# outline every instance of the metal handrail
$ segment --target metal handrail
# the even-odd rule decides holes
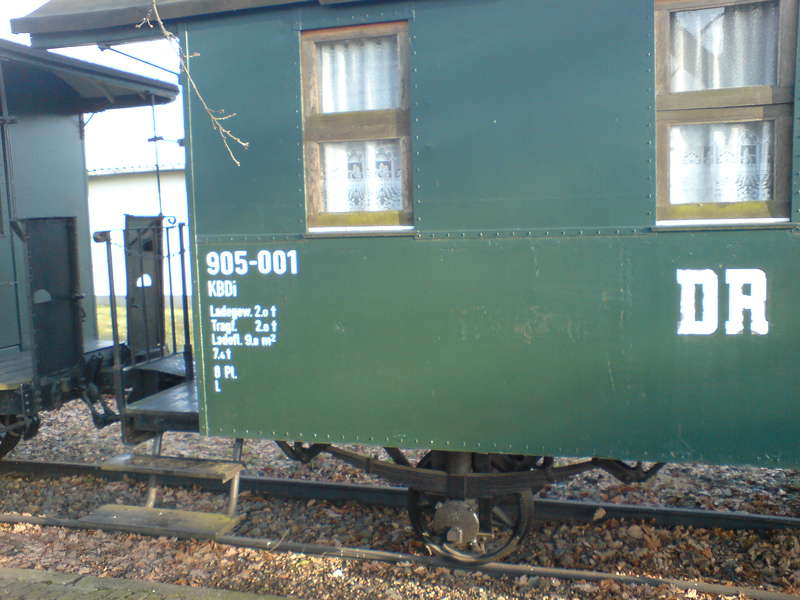
[[[189,284],[186,272],[187,263],[186,256],[188,249],[184,238],[187,233],[186,224],[177,222],[177,218],[170,216],[162,216],[162,225],[157,227],[161,232],[163,244],[159,245],[158,249],[165,248],[166,252],[158,252],[144,251],[144,235],[138,236],[129,248],[124,239],[121,243],[114,241],[119,236],[132,231],[152,231],[153,227],[136,227],[96,231],[93,236],[95,242],[105,244],[108,279],[113,351],[113,386],[119,413],[125,412],[126,400],[124,396],[123,372],[129,360],[123,358],[122,347],[127,340],[122,339],[121,328],[118,317],[118,301],[115,286],[114,245],[124,251],[126,265],[129,260],[139,260],[139,273],[145,274],[144,261],[146,253],[150,256],[154,255],[159,265],[158,272],[163,279],[165,271],[168,281],[166,286],[161,285],[161,294],[166,289],[169,295],[168,311],[171,330],[171,354],[178,354],[178,345],[175,309],[175,291],[176,284],[173,280],[174,268],[180,268],[180,287],[181,305],[183,312],[183,347],[182,351],[187,378],[193,378],[193,356],[189,314]],[[151,332],[146,319],[144,321],[145,363],[153,360],[152,351],[157,352],[156,358],[167,356],[166,340],[157,340],[161,348],[151,348]],[[172,249],[176,240],[170,240],[174,235],[178,236],[177,244],[178,250],[173,256]],[[144,364],[136,361],[141,356],[130,356],[129,363],[134,364]],[[143,309],[147,313],[146,295],[142,297]],[[172,260],[177,260],[180,265],[173,268]]]

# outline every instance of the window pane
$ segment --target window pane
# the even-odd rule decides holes
[[[321,144],[323,167],[323,183],[325,207],[324,212],[385,211],[403,210],[404,184],[404,165],[402,164],[400,144],[398,140],[385,140],[381,141],[330,143]]]
[[[397,38],[393,36],[318,43],[318,71],[320,75],[321,103],[323,113],[331,113],[398,108],[400,103],[400,83]]]
[[[774,121],[743,123],[730,123],[672,126],[670,132],[670,174],[669,195],[671,204],[722,202],[769,201],[773,198],[773,173]]]
[[[761,85],[775,85],[777,74],[778,19],[778,1],[774,1],[671,13],[671,92],[679,92]]]

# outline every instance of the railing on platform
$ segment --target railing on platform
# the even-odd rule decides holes
[[[141,365],[182,352],[187,379],[193,377],[193,369],[187,268],[189,263],[187,255],[188,241],[186,223],[177,223],[175,217],[155,216],[126,216],[126,229],[94,232],[93,241],[104,244],[107,267],[110,321],[113,344],[113,386],[120,412],[124,412],[125,402],[123,379],[123,368]],[[118,298],[121,267],[125,276],[125,331],[123,336],[119,315],[121,306]],[[121,250],[124,256],[123,267],[117,259]],[[177,316],[176,297],[180,300],[180,317]],[[182,336],[178,335],[178,324],[182,321]],[[170,325],[167,339],[167,321]]]

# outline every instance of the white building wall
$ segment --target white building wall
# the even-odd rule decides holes
[[[112,249],[114,266],[115,294],[122,296],[126,294],[124,256],[122,237],[126,214],[146,216],[158,215],[160,211],[156,175],[153,171],[132,173],[128,172],[89,173],[89,218],[91,231],[112,230]],[[177,223],[187,223],[187,201],[184,174],[183,170],[161,171],[161,204],[164,216],[174,216]],[[101,299],[109,295],[109,287],[105,244],[92,242],[92,254],[95,295]],[[175,295],[180,293],[180,275],[177,256],[177,233],[171,236],[171,253],[176,256],[173,261],[173,288]],[[165,272],[165,294],[170,293]],[[187,256],[187,282],[189,261]]]

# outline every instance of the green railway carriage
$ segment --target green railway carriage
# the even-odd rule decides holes
[[[195,0],[160,1],[161,15],[191,57],[189,74],[210,105],[238,115],[224,124],[251,144],[234,165],[198,98],[186,94],[187,152],[197,291],[194,304],[200,427],[206,435],[303,441],[284,448],[302,458],[326,450],[439,498],[489,497],[479,473],[546,472],[555,479],[547,455],[613,457],[618,459],[800,466],[798,391],[800,219],[796,85],[797,3],[793,0],[532,0],[302,1],[232,0],[214,8]],[[151,2],[123,9],[99,0],[91,14],[78,2],[53,3],[16,23],[40,45],[129,40]],[[371,464],[329,444],[355,442],[402,448],[435,448],[421,466],[448,475],[434,484],[396,466]],[[416,525],[429,508],[428,541],[448,531],[438,548],[463,558],[455,546],[473,544],[456,504],[426,503],[417,493]],[[596,458],[592,463],[630,481],[648,476],[646,470]]]
[[[40,411],[58,408],[66,401],[78,397],[87,383],[86,365],[102,363],[104,348],[110,352],[110,344],[98,339],[96,324],[91,262],[86,172],[84,161],[84,122],[81,114],[128,106],[143,106],[170,101],[179,92],[175,86],[10,42],[0,40],[0,459],[23,438],[28,439],[38,432]]]

